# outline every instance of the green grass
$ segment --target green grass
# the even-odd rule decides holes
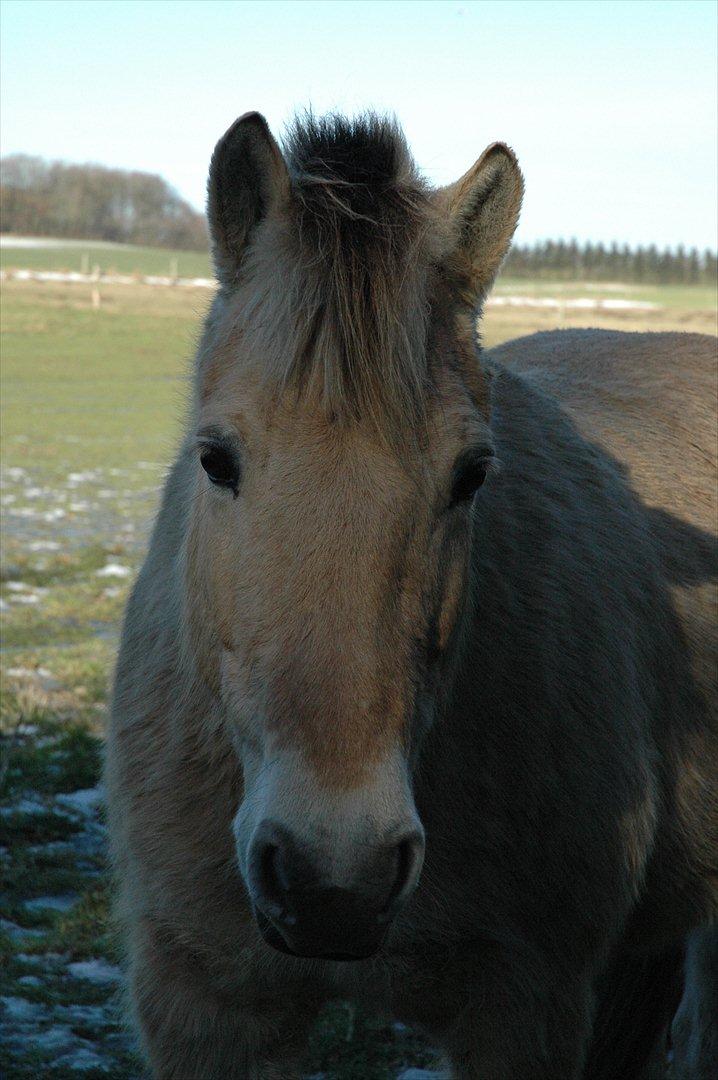
[[[100,311],[94,311],[79,292],[68,294],[70,302],[55,302],[51,289],[6,286],[3,307],[1,394],[3,398],[2,455],[6,465],[20,463],[33,471],[40,483],[55,483],[61,474],[97,468],[129,468],[131,481],[143,472],[137,468],[138,461],[166,461],[177,430],[184,398],[187,361],[194,348],[199,321],[209,297],[194,292],[174,298],[176,303],[133,304],[130,297],[108,298]]]
[[[63,245],[30,248],[6,246],[0,247],[0,269],[19,269],[73,271],[91,271],[98,265],[103,273],[115,272],[125,274],[150,275],[167,275],[173,272],[174,263],[179,277],[213,277],[208,253],[202,252],[191,252],[126,245],[105,244],[101,242],[74,241]]]

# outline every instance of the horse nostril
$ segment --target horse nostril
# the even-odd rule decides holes
[[[275,919],[288,923],[294,921],[287,909],[287,895],[290,885],[288,880],[283,851],[277,834],[278,830],[272,830],[271,838],[257,837],[252,847],[250,859],[250,876],[255,900],[265,913]]]
[[[396,864],[397,868],[395,880],[386,903],[380,915],[381,919],[391,919],[405,902],[416,885],[422,868],[424,853],[424,839],[421,833],[415,831],[399,843],[396,848]]]
[[[278,902],[282,893],[277,866],[279,855],[279,850],[277,846],[272,844],[268,844],[260,851],[258,859],[258,883],[265,899],[273,903]]]

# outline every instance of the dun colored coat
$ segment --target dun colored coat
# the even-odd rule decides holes
[[[107,764],[111,830],[135,1021],[154,1076],[163,1080],[287,1080],[299,1070],[308,1029],[326,999],[351,996],[425,1029],[462,1080],[566,1080],[637,1077],[665,1048],[666,1034],[686,984],[674,1030],[675,1070],[684,1077],[715,1075],[714,921],[718,904],[718,734],[715,724],[715,340],[691,334],[543,333],[482,353],[475,321],[513,235],[524,186],[512,151],[495,143],[454,186],[434,192],[422,181],[397,127],[375,118],[300,120],[281,151],[259,114],[246,114],[221,139],[211,163],[208,207],[220,290],[205,324],[184,441],[168,479],[148,556],[128,606],[117,672]]]

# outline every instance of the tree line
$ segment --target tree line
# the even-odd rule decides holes
[[[671,284],[715,284],[718,277],[718,260],[715,252],[708,249],[701,251],[679,245],[674,249],[660,249],[655,245],[631,248],[627,245],[555,241],[548,240],[531,245],[513,245],[501,271],[507,278],[528,279],[606,281]]]
[[[39,157],[18,154],[5,157],[0,162],[1,223],[3,232],[28,235],[100,240],[193,250],[206,250],[208,241],[204,216],[192,208],[160,175],[110,168],[98,165],[49,162]]]
[[[112,241],[189,250],[207,250],[208,240],[205,218],[158,175],[94,165],[49,162],[39,157],[17,154],[0,159],[0,194],[2,209],[1,231],[15,234]],[[655,245],[631,248],[627,245],[549,241],[526,245],[513,245],[502,271],[506,277],[521,279],[574,280],[696,284],[715,284],[718,273],[717,253],[690,248],[660,249]]]

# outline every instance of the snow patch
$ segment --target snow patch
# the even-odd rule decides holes
[[[41,688],[47,690],[57,690],[61,688],[61,684],[48,669],[41,667],[34,669],[22,667],[16,667],[12,668],[8,668],[6,674],[11,678],[23,680],[31,680],[40,684]]]
[[[25,909],[32,912],[51,910],[61,912],[67,912],[74,906],[78,899],[78,894],[66,894],[66,895],[38,897],[24,902]]]
[[[42,985],[42,981],[39,977],[32,975],[26,975],[21,977],[17,980],[18,984],[25,986],[37,987]]]
[[[0,808],[0,816],[5,818],[14,816],[20,814],[31,816],[38,816],[47,812],[46,806],[35,799],[27,798],[22,798],[12,805]]]
[[[84,472],[73,472],[69,474],[67,480],[68,486],[73,486],[95,480],[98,476],[98,472],[92,471],[88,471]]]
[[[42,954],[33,954],[17,953],[14,958],[19,962],[31,966],[42,966],[55,965],[64,958],[60,953],[49,952]]]
[[[36,1033],[27,1039],[28,1044],[44,1051],[67,1051],[78,1041],[69,1025],[56,1025],[41,1032]]]
[[[106,985],[119,984],[122,979],[121,969],[117,966],[108,963],[102,959],[91,959],[93,960],[75,962],[68,965],[67,970],[73,977],[91,982],[97,985]]]
[[[0,917],[0,929],[9,937],[13,940],[28,939],[35,939],[44,937],[44,931],[24,928],[9,920]]]
[[[0,1002],[5,1020],[17,1023],[36,1023],[49,1018],[49,1011],[46,1006],[15,996],[0,996]]]
[[[15,733],[17,736],[28,737],[33,737],[37,735],[39,731],[39,726],[32,724],[20,724],[15,729]]]
[[[485,304],[490,307],[534,308],[538,309],[561,310],[565,309],[586,310],[656,311],[660,309],[659,305],[650,302],[626,299],[581,297],[573,298],[569,297],[563,298],[543,297],[516,295],[501,295],[490,297]]]
[[[57,795],[55,800],[64,810],[68,810],[88,816],[96,813],[103,803],[105,796],[104,788],[101,784],[93,788],[77,790],[75,792]]]
[[[50,841],[44,844],[31,845],[26,849],[28,854],[54,857],[65,854],[74,850],[74,845],[69,841]]]
[[[449,1080],[449,1076],[445,1071],[441,1071],[412,1067],[404,1070],[397,1076],[396,1080]]]
[[[64,1055],[53,1062],[53,1067],[63,1067],[78,1071],[95,1070],[109,1072],[116,1064],[114,1060],[100,1057],[97,1053],[85,1047],[81,1047],[75,1051]]]
[[[131,568],[117,563],[108,563],[106,566],[96,571],[96,576],[107,577],[118,577],[122,578],[129,577],[132,572]]]
[[[73,1025],[78,1025],[94,1027],[103,1027],[108,1026],[113,1022],[108,1016],[107,1011],[104,1007],[97,1005],[74,1005],[64,1006],[60,1005],[55,1008],[55,1018],[68,1022]]]

